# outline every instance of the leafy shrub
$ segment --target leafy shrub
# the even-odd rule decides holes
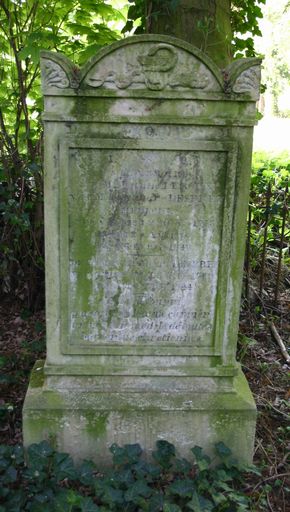
[[[138,443],[121,447],[115,444],[110,449],[113,456],[113,466],[101,475],[92,462],[86,461],[76,468],[70,455],[56,452],[46,441],[30,446],[27,451],[27,466],[25,461],[23,448],[19,446],[0,446],[0,512],[18,512],[22,511],[41,512],[77,512],[118,511],[179,512],[183,511],[206,512],[241,512],[249,510],[250,499],[236,488],[241,488],[245,470],[257,472],[254,468],[243,468],[232,458],[231,451],[222,443],[216,443],[215,450],[218,460],[214,460],[215,467],[211,467],[212,460],[197,445],[191,450],[194,457],[195,463],[177,457],[175,447],[166,441],[160,439],[156,444],[156,450],[152,452],[153,463],[142,459],[142,450]]]
[[[253,269],[259,267],[261,254],[263,248],[265,232],[266,227],[266,240],[267,248],[273,256],[277,256],[281,241],[281,233],[283,221],[283,215],[286,214],[286,218],[283,247],[283,255],[285,264],[290,262],[290,232],[289,217],[285,211],[289,197],[289,190],[290,162],[290,154],[284,153],[274,156],[272,156],[264,152],[256,152],[253,156],[250,202],[251,212],[250,241],[250,251],[251,265]]]
[[[42,306],[44,282],[43,214],[42,129],[40,114],[43,110],[43,102],[40,86],[40,73],[39,58],[41,50],[56,50],[64,53],[80,64],[84,62],[103,46],[113,42],[120,38],[120,32],[111,26],[125,21],[126,6],[121,11],[114,8],[105,1],[77,0],[55,1],[51,9],[51,3],[46,1],[1,0],[0,8],[0,175],[0,292],[25,300],[28,307]]]
[[[42,187],[42,173],[41,166],[34,163],[26,167],[21,178],[17,176],[9,178],[6,171],[0,167],[0,255],[0,266],[1,292],[9,293],[23,299],[27,299],[27,305],[31,306],[39,293],[43,294],[44,255],[43,240],[43,210]]]
[[[252,194],[256,196],[266,191],[269,183],[273,184],[274,190],[284,189],[287,183],[289,183],[290,169],[290,153],[286,152],[274,155],[269,154],[265,152],[260,151],[253,153],[252,166],[252,173],[251,182]]]

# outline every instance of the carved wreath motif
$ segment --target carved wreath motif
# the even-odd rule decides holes
[[[178,55],[176,51],[172,46],[165,44],[157,44],[145,54],[140,54],[137,58],[138,65],[128,63],[125,70],[121,72],[117,70],[110,70],[104,73],[99,72],[95,74],[90,74],[86,79],[86,83],[92,87],[99,87],[108,84],[119,89],[125,89],[133,85],[139,87],[143,85],[150,90],[162,90],[166,88],[181,88],[202,89],[206,87],[209,80],[206,74],[201,71],[199,63],[196,63],[195,67],[189,72],[185,70],[180,73],[176,68],[178,61]]]

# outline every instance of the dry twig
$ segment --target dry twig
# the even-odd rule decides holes
[[[273,322],[270,322],[269,325],[270,329],[272,334],[279,346],[281,350],[281,352],[287,363],[290,364],[290,356],[287,351],[285,345],[278,332]]]
[[[286,473],[275,474],[271,476],[264,479],[257,483],[253,489],[254,492],[258,487],[259,487],[265,483],[271,480],[285,478],[290,476],[290,472],[284,472]]]

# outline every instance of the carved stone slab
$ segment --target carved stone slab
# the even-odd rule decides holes
[[[235,359],[241,291],[252,140],[260,75],[258,59],[241,59],[222,71],[207,56],[187,43],[165,36],[148,35],[120,41],[100,51],[81,68],[57,53],[43,52],[41,61],[45,111],[43,117],[45,136],[45,201],[47,356],[45,366],[37,362],[26,399],[24,410],[24,440],[26,445],[49,437],[61,451],[69,451],[77,460],[94,457],[97,462],[110,462],[108,448],[113,443],[123,444],[140,442],[149,457],[156,439],[166,439],[175,444],[180,455],[189,456],[189,448],[197,444],[210,451],[215,442],[224,441],[241,460],[251,462],[255,427],[255,406],[244,376]]]

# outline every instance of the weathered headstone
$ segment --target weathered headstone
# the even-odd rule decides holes
[[[255,107],[259,92],[260,63],[258,59],[238,60],[222,73],[207,56],[187,43],[169,37],[152,35],[135,37],[114,44],[101,51],[80,70],[60,54],[43,52],[42,58],[42,80],[45,103],[45,193],[47,328],[47,357],[44,367],[38,362],[34,368],[24,407],[24,439],[26,444],[53,437],[58,447],[72,453],[75,458],[93,457],[99,461],[106,461],[110,444],[138,442],[149,452],[159,437],[173,442],[183,455],[196,443],[210,450],[214,442],[223,440],[242,460],[251,461],[255,427],[255,406],[246,381],[235,358],[241,288],[246,216]]]

